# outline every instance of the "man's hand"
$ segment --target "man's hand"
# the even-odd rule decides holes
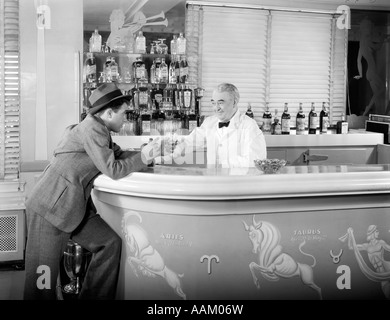
[[[161,154],[161,139],[160,137],[156,137],[156,138],[148,143],[141,146],[141,155],[142,159],[145,164],[150,165],[157,156],[158,158]]]

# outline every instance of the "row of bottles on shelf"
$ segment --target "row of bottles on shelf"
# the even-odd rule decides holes
[[[158,84],[151,84],[141,79],[131,90],[122,90],[124,94],[131,95],[132,98],[129,107],[129,111],[127,121],[119,135],[141,135],[150,134],[151,130],[163,134],[170,132],[174,132],[180,129],[185,129],[190,132],[195,127],[199,125],[200,114],[199,111],[199,101],[203,95],[203,89],[199,88],[193,89],[187,84],[167,85],[164,88]],[[94,89],[89,87],[84,87],[84,116],[85,116],[90,106],[89,97]]]
[[[143,31],[139,31],[133,35],[134,39],[133,44],[130,48],[128,45],[124,44],[122,49],[118,47],[110,48],[108,44],[102,45],[102,36],[99,34],[98,29],[95,29],[91,36],[89,40],[89,52],[95,53],[104,52],[108,53],[117,51],[118,52],[127,52],[145,54],[147,53],[146,37],[144,36]],[[182,55],[186,54],[186,49],[187,41],[185,37],[184,38],[184,33],[180,32],[179,35],[174,35],[170,42],[169,49],[167,43],[163,43],[167,40],[162,38],[152,41],[151,40],[149,54],[163,54]]]
[[[327,134],[330,126],[329,115],[329,109],[324,101],[322,104],[322,111],[318,114],[315,109],[315,103],[311,102],[311,109],[307,117],[307,128],[306,125],[306,117],[303,110],[303,104],[299,102],[299,108],[297,113],[295,126],[296,130],[296,135],[309,134]],[[262,118],[262,122],[261,129],[264,134],[281,135],[289,135],[292,127],[291,120],[291,116],[288,110],[288,103],[285,103],[283,112],[280,117],[278,113],[278,109],[275,109],[274,117],[272,116],[267,102]],[[343,114],[342,120],[336,123],[336,133],[348,133],[348,124]],[[248,105],[247,115],[254,117],[250,105]]]
[[[156,57],[153,61],[148,71],[146,64],[141,57],[136,57],[136,59],[133,63],[126,66],[121,71],[117,62],[113,56],[107,56],[106,60],[102,66],[99,77],[97,75],[98,71],[96,58],[93,55],[93,53],[87,53],[87,58],[84,64],[83,81],[90,86],[95,86],[99,83],[111,82],[124,83],[135,83],[145,79],[151,83],[155,84],[159,83],[170,84],[184,83],[188,81],[189,71],[186,55],[180,55],[174,56],[173,55],[169,65],[164,57]]]
[[[126,119],[119,133],[111,133],[114,135],[128,136],[137,135],[164,135],[176,133],[183,135],[189,134],[192,130],[200,125],[200,119],[199,115],[195,113],[194,109],[182,111],[174,110],[175,111],[159,110],[155,110],[153,111],[140,109],[142,110],[134,110],[128,111]]]
[[[136,83],[134,87],[128,90],[122,90],[124,94],[131,95],[132,97],[131,103],[135,109],[150,108],[154,106],[160,109],[166,109],[179,110],[184,109],[188,110],[198,106],[195,99],[194,91],[188,83],[184,84],[178,84],[174,85],[168,84],[164,87],[157,84],[151,84],[146,81],[141,80],[140,82]],[[86,109],[90,108],[89,97],[95,88],[89,87],[84,87],[83,105]]]

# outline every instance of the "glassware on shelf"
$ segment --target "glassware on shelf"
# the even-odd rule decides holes
[[[152,41],[150,45],[150,54],[155,54],[156,52],[156,45],[155,41]]]
[[[170,43],[170,50],[172,55],[176,55],[177,53],[177,35],[173,35],[173,38]]]
[[[161,39],[163,38],[157,40],[159,40],[159,54],[168,54],[168,46],[163,42],[167,39]]]

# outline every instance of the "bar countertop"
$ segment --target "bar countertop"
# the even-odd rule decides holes
[[[369,194],[374,193],[390,193],[390,165],[320,165],[298,166],[286,166],[282,168],[275,174],[265,174],[256,168],[242,168],[226,169],[187,167],[157,166],[148,169],[144,172],[136,172],[118,180],[113,180],[103,174],[95,180],[94,186],[96,190],[109,193],[149,198],[181,199],[196,200],[225,200],[300,197]]]

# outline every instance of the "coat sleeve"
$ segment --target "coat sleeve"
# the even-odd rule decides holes
[[[124,177],[133,172],[139,171],[146,168],[148,166],[141,160],[141,153],[139,152],[122,151],[119,146],[115,144],[110,148],[111,137],[107,129],[102,126],[94,126],[84,131],[83,139],[84,147],[87,153],[92,160],[99,171],[113,179],[119,179]]]

